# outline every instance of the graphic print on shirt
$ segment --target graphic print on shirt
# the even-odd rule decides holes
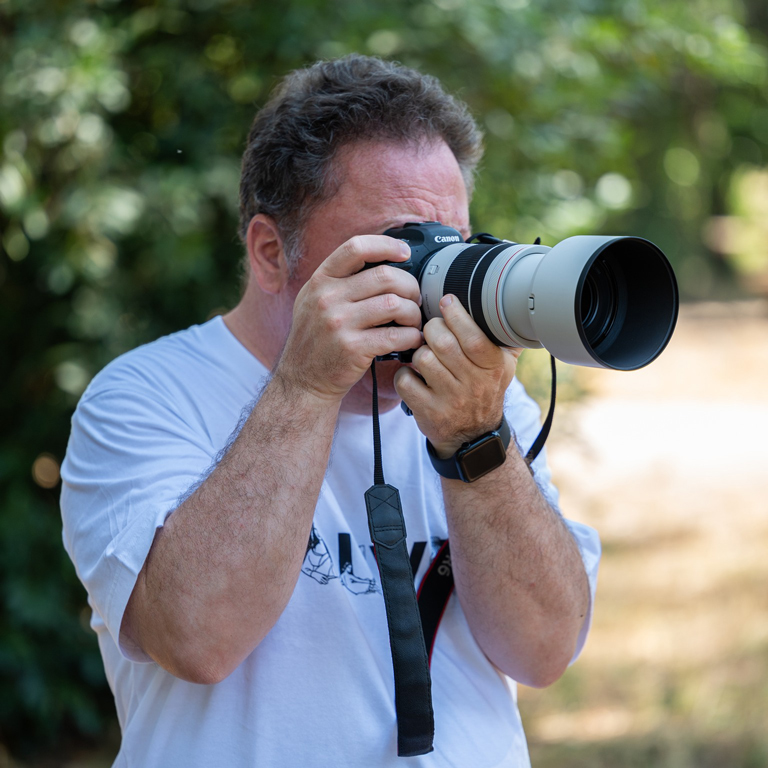
[[[355,574],[353,569],[351,539],[351,535],[347,533],[338,533],[339,567],[341,574],[341,582],[348,590],[354,594],[365,594],[380,593],[381,591],[377,585],[375,579],[360,577]]]
[[[338,578],[341,584],[354,595],[381,594],[381,588],[376,578],[370,578],[357,575],[354,570],[351,534],[343,532],[338,533],[338,561],[339,575],[334,570],[334,562],[327,544],[313,524],[301,572],[310,577],[320,584],[325,585]],[[412,571],[415,577],[419,569],[427,545],[427,541],[415,541],[412,546],[409,557]],[[364,559],[370,558],[369,563],[374,574],[378,573],[375,559],[374,548],[372,544],[367,547],[360,544],[360,556]],[[430,542],[431,557],[432,561],[445,540],[435,537]]]
[[[430,561],[431,563],[438,554],[440,550],[447,540],[439,537],[431,537],[431,552]]]
[[[310,534],[307,549],[301,571],[321,584],[327,584],[331,580],[339,577],[333,571],[333,562],[327,546],[324,541],[319,535],[313,523]]]

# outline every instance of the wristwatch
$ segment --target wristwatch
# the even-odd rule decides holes
[[[506,450],[509,444],[511,435],[509,426],[504,416],[499,427],[461,445],[459,449],[451,456],[446,459],[441,459],[428,439],[426,440],[428,454],[435,470],[443,477],[450,479],[459,479],[466,483],[475,481],[503,464],[506,458]]]

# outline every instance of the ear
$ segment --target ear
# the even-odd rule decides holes
[[[248,228],[246,242],[250,266],[253,277],[263,292],[271,294],[276,294],[281,292],[288,282],[290,277],[283,246],[283,242],[276,223],[273,218],[264,214],[258,214],[251,219]]]

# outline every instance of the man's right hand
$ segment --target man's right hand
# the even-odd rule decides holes
[[[368,369],[374,356],[420,347],[423,342],[421,329],[420,292],[418,282],[410,273],[383,264],[361,272],[366,263],[407,261],[411,251],[403,241],[382,235],[361,235],[349,239],[323,261],[299,292],[294,305],[291,329],[274,375],[290,386],[297,387],[324,400],[340,401]]]

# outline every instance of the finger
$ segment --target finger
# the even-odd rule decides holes
[[[440,308],[447,328],[451,331],[467,358],[478,367],[487,368],[494,368],[500,363],[501,348],[494,344],[475,322],[456,297],[447,293],[440,301]]]
[[[437,320],[433,319],[425,326],[424,333],[425,344],[414,352],[412,359],[413,366],[424,379],[430,389],[442,391],[455,385],[457,379],[452,370],[446,366],[432,347],[427,332],[427,326],[433,326]]]
[[[382,235],[358,235],[348,240],[340,246],[322,262],[317,271],[328,276],[340,278],[352,275],[362,270],[366,263],[376,263],[384,261],[402,262],[410,258],[410,247],[401,240]]]
[[[372,359],[377,356],[419,348],[423,343],[423,338],[421,333],[417,328],[400,326],[388,326],[384,327],[372,328],[365,332],[363,344],[363,352],[368,358]]]
[[[355,327],[363,329],[385,325],[389,323],[421,329],[422,316],[420,308],[415,302],[392,293],[378,295],[350,305],[352,322]]]
[[[425,399],[429,396],[429,388],[423,377],[418,373],[409,367],[403,366],[396,371],[393,381],[396,391],[401,398],[411,410]]]
[[[431,318],[424,327],[425,344],[429,347],[429,354],[424,352],[417,363],[424,368],[424,376],[439,374],[443,368],[455,379],[463,380],[471,374],[472,364],[466,357],[456,336],[449,328],[443,318]]]
[[[360,301],[370,297],[386,293],[394,293],[421,306],[421,296],[419,284],[416,278],[408,272],[385,264],[381,264],[353,275],[344,280],[344,299],[351,301]]]
[[[512,357],[516,362],[520,356],[525,348],[519,347],[502,347],[502,352]]]

